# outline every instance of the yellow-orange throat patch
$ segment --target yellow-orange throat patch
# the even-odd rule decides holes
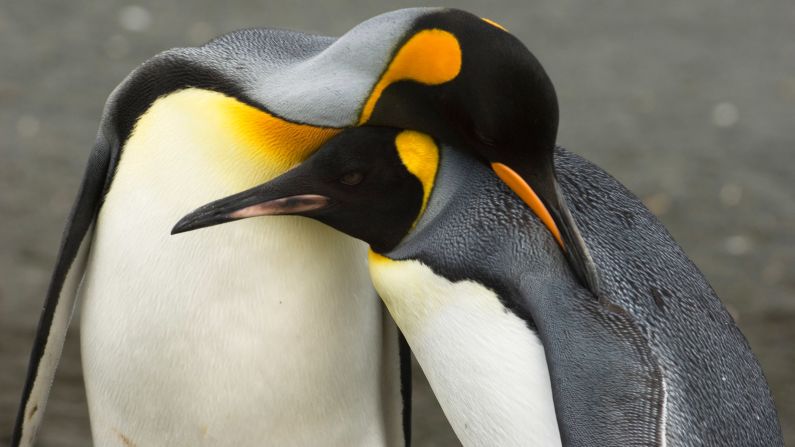
[[[401,132],[396,136],[395,143],[399,156],[403,164],[409,172],[413,174],[421,183],[423,188],[423,197],[420,211],[414,222],[415,225],[424,212],[435,181],[436,174],[438,170],[439,160],[439,151],[437,146],[432,138],[426,134],[410,130],[406,130]]]
[[[491,164],[493,169],[500,179],[514,191],[531,209],[548,229],[561,247],[564,247],[560,232],[553,218],[538,196],[519,174],[506,165],[496,162]]]
[[[457,39],[452,33],[438,29],[427,29],[417,33],[408,40],[398,51],[373,89],[364,106],[359,121],[360,125],[369,121],[375,106],[384,90],[391,84],[398,81],[409,80],[428,85],[438,85],[454,79],[460,72],[462,60],[461,48]]]
[[[306,159],[327,140],[341,132],[341,129],[320,127],[290,122],[225,95],[209,93],[214,98],[207,98],[220,113],[230,129],[246,142],[245,146],[256,152],[253,156],[266,157],[270,163],[279,169],[285,171]]]
[[[166,144],[170,150],[189,141],[189,145],[194,153],[200,153],[210,162],[215,164],[217,173],[227,173],[246,184],[246,173],[254,174],[260,180],[262,173],[273,175],[284,172],[307,158],[327,140],[339,133],[341,129],[320,127],[293,123],[218,92],[194,88],[188,88],[171,93],[156,100],[149,109],[138,119],[130,139],[144,140],[145,144],[138,144],[139,150],[156,150]]]

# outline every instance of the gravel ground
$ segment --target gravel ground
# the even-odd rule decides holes
[[[453,4],[498,21],[520,37],[539,56],[556,84],[561,102],[560,143],[602,165],[646,201],[699,266],[731,310],[760,359],[774,391],[788,442],[795,445],[795,299],[795,230],[794,168],[795,46],[792,39],[795,9],[790,1],[688,0],[657,2],[562,0],[527,3],[518,0],[487,6],[466,0]],[[0,4],[0,312],[0,444],[7,441],[40,308],[65,218],[77,188],[106,95],[132,68],[155,53],[171,47],[198,44],[218,34],[245,27],[274,26],[338,35],[370,16],[411,3],[401,2],[328,1],[315,4],[301,0],[277,7],[264,0],[194,1],[189,6],[153,1],[137,3],[40,0],[35,2],[5,1]],[[67,343],[39,446],[85,446],[89,442],[76,330]],[[457,445],[455,440],[422,380],[416,390],[416,446]]]

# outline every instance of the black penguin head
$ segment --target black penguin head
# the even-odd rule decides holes
[[[409,232],[423,211],[431,190],[438,166],[439,151],[431,138],[419,132],[381,127],[360,127],[347,130],[330,140],[306,161],[284,174],[264,184],[206,205],[183,217],[172,230],[174,234],[250,217],[269,215],[299,215],[312,218],[368,243],[377,252],[386,252],[396,246]]]
[[[380,125],[414,129],[427,133],[452,147],[470,152],[489,164],[498,176],[532,209],[554,236],[583,283],[596,294],[599,288],[597,268],[557,185],[554,168],[554,152],[559,116],[557,97],[551,80],[535,56],[515,37],[500,26],[463,11],[446,9],[418,18],[366,103],[360,124]]]
[[[499,162],[522,170],[521,174],[537,189],[547,190],[544,177],[550,177],[553,161],[553,153],[558,127],[558,101],[552,82],[541,64],[520,40],[495,23],[456,9],[445,9],[426,15],[417,20],[384,77],[397,79],[379,90],[371,111],[362,117],[364,123],[414,129],[427,133],[455,147],[473,152],[491,163]],[[399,60],[404,54],[414,59],[405,61]],[[405,67],[412,67],[407,75]]]

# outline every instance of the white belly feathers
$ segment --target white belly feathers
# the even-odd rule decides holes
[[[561,444],[555,413],[549,376],[543,346],[524,321],[506,309],[493,291],[473,281],[451,282],[435,273],[426,265],[414,260],[394,261],[370,252],[370,270],[375,286],[410,345],[445,413],[459,438],[465,446],[552,446]]]
[[[82,291],[82,344],[84,369],[95,445],[187,445],[370,446],[387,444],[389,411],[399,415],[400,402],[382,402],[382,366],[375,362],[383,353],[381,308],[367,276],[365,245],[308,219],[286,217],[250,220],[171,237],[170,229],[187,210],[256,184],[282,171],[250,157],[247,138],[218,127],[229,124],[218,113],[217,101],[226,101],[221,94],[189,89],[160,99],[140,120],[128,144],[99,216]]]

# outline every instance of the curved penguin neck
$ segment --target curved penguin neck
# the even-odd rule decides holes
[[[401,247],[409,244],[414,238],[431,229],[439,220],[440,215],[446,210],[451,203],[471,200],[466,188],[460,187],[465,183],[472,180],[473,176],[481,177],[493,174],[484,168],[481,163],[471,156],[445,145],[439,145],[439,166],[429,199],[424,211],[411,231],[392,251],[400,251]]]
[[[442,146],[439,171],[427,208],[414,229],[390,255],[402,260],[393,260],[374,253],[370,254],[370,273],[376,288],[410,345],[455,432],[464,445],[552,446],[561,444],[547,363],[541,341],[525,320],[505,307],[500,296],[488,287],[472,279],[450,280],[449,272],[442,271],[446,265],[434,264],[435,272],[421,253],[414,252],[413,248],[433,249],[420,241],[425,234],[444,230],[449,211],[457,212],[471,204],[477,207],[477,199],[467,193],[466,182],[498,181],[485,179],[494,174],[472,157]]]
[[[560,423],[560,434],[567,443],[574,445],[616,445],[626,432],[638,431],[637,438],[646,441],[664,440],[665,394],[656,362],[645,346],[636,342],[643,339],[636,325],[625,315],[605,309],[591,293],[580,284],[553,238],[532,212],[485,167],[462,155],[445,154],[437,183],[439,194],[432,198],[425,221],[418,225],[420,230],[406,238],[399,247],[388,255],[397,259],[418,259],[455,285],[477,282],[495,292],[477,294],[481,302],[489,302],[498,297],[505,306],[503,314],[522,317],[523,321],[533,324],[544,347],[544,371],[540,372],[539,361],[525,367],[517,347],[530,342],[505,335],[490,345],[492,349],[513,353],[498,360],[501,367],[510,370],[520,365],[526,375],[549,374],[555,399],[554,411]],[[469,295],[437,281],[438,285],[424,288],[436,295],[459,295],[464,303]],[[491,313],[489,329],[480,332],[486,337],[509,326],[509,322]],[[413,302],[420,307],[419,316],[439,314],[418,298]],[[478,332],[468,327],[455,336],[471,339]],[[465,355],[477,359],[477,336]],[[411,316],[410,308],[404,311],[407,316],[395,317],[399,324]],[[486,318],[487,310],[482,305],[475,312]],[[522,377],[518,377],[504,383],[521,383]],[[610,402],[610,411],[593,411],[605,407]],[[490,353],[481,353],[481,363]]]

